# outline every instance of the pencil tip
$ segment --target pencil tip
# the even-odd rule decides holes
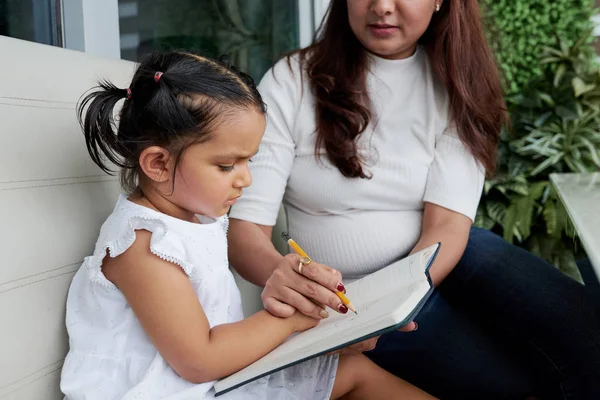
[[[287,241],[290,240],[291,237],[289,235],[286,231],[284,231],[280,233],[282,234],[281,235],[283,239]]]
[[[354,311],[355,314],[358,315],[357,311]]]

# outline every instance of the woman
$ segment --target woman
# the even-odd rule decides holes
[[[543,398],[600,399],[600,327],[582,287],[543,261],[488,232],[471,227],[479,201],[486,170],[493,173],[500,129],[506,118],[498,72],[484,37],[477,0],[333,0],[326,21],[313,45],[276,64],[258,86],[268,107],[268,127],[252,167],[255,182],[231,212],[230,260],[241,276],[265,288],[262,295],[264,307],[276,315],[287,316],[297,309],[316,318],[327,317],[319,303],[343,312],[347,311],[333,292],[342,289],[340,270],[346,280],[359,278],[436,242],[442,242],[441,251],[430,272],[437,289],[417,318],[418,331],[383,335],[369,356],[383,367],[436,396],[445,399],[522,399],[532,395]],[[278,209],[283,200],[291,234],[316,261],[298,271],[298,256],[278,254],[270,240]]]

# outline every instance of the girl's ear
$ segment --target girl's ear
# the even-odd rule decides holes
[[[169,181],[172,175],[172,161],[169,152],[164,148],[157,146],[152,146],[143,150],[139,158],[139,164],[142,171],[150,180],[156,183],[163,183]]]

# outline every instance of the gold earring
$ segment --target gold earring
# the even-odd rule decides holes
[[[440,3],[436,4],[436,12],[439,12],[440,8],[440,4],[438,4]]]

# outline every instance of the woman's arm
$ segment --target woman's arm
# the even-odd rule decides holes
[[[422,232],[419,240],[411,252],[411,254],[417,252],[438,242],[441,242],[440,251],[430,271],[431,277],[435,286],[439,285],[452,270],[461,258],[466,247],[472,222],[471,219],[461,214],[435,204],[426,202],[424,208],[422,227]]]
[[[298,256],[293,254],[284,257],[280,255],[271,242],[272,227],[259,225],[246,221],[231,218],[228,232],[229,248],[229,258],[236,271],[246,279],[265,288],[261,296],[266,310],[278,316],[292,315],[296,310],[317,319],[323,318],[322,309],[308,298],[314,299],[318,303],[327,305],[337,311],[341,300],[333,292],[337,283],[341,282],[341,275],[337,270],[315,262],[303,267],[303,275],[310,276],[311,281],[299,275],[294,268],[298,265]],[[334,353],[357,354],[375,349],[379,336],[353,345]],[[414,331],[417,327],[413,321],[398,330],[406,332]]]
[[[342,301],[334,294],[342,280],[341,274],[336,270],[315,261],[303,268],[302,275],[298,270],[299,256],[295,254],[283,256],[277,252],[271,241],[272,227],[262,226],[250,222],[232,218],[228,229],[229,251],[229,258],[232,265],[241,276],[254,283],[265,287],[261,296],[266,310],[280,317],[286,317],[291,315],[297,310],[314,318],[320,319],[326,316],[323,309],[319,304],[325,305],[338,311]]]
[[[235,269],[243,278],[256,285],[264,287],[266,283],[279,263],[282,261],[283,257],[275,248],[271,241],[273,227],[255,224],[247,221],[231,218],[229,224],[228,234],[229,252],[229,260]]]
[[[151,232],[145,231],[136,231],[136,241],[126,252],[116,258],[106,257],[103,262],[103,271],[106,277],[120,289],[152,342],[171,367],[183,378],[194,383],[213,381],[240,370],[263,356],[283,342],[293,332],[307,329],[317,324],[316,320],[296,313],[290,318],[279,318],[263,311],[239,322],[211,327],[188,277],[181,268],[150,253]]]

